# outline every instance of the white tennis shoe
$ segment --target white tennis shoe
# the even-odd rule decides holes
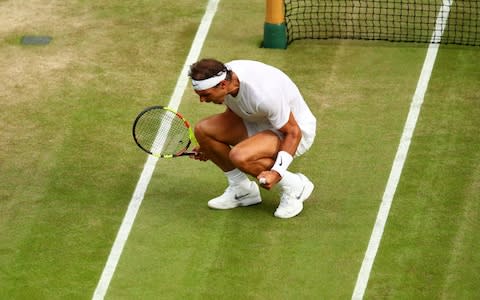
[[[248,206],[260,203],[262,201],[258,185],[255,182],[251,181],[247,188],[238,186],[229,185],[225,191],[221,196],[215,198],[208,201],[208,207],[216,209],[230,209],[235,208],[241,206]]]
[[[281,196],[280,203],[274,214],[277,218],[290,218],[295,216],[299,214],[303,209],[303,203],[311,194],[314,188],[314,185],[307,177],[300,173],[296,174],[299,176],[301,181],[301,185],[295,187],[291,187],[285,188]]]

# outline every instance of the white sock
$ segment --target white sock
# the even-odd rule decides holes
[[[242,186],[246,186],[250,181],[245,173],[244,173],[240,170],[236,168],[230,171],[224,172],[224,173],[228,180],[230,186],[231,185]]]
[[[287,187],[287,189],[293,187],[299,186],[301,183],[300,177],[295,173],[289,172],[290,171],[285,171],[284,175],[280,181],[278,182],[279,186],[282,190],[283,192]]]

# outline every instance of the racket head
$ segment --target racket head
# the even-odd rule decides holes
[[[181,114],[168,107],[159,105],[148,107],[138,114],[133,124],[132,132],[135,143],[144,151],[154,156],[161,158],[168,158],[195,154],[187,151],[194,138],[194,135],[189,123]]]

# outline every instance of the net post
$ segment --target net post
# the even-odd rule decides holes
[[[264,34],[263,47],[266,48],[287,49],[287,35],[285,19],[284,8],[284,0],[266,0],[266,12],[264,26]]]

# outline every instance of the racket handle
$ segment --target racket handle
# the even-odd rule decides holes
[[[263,185],[267,183],[266,178],[262,177],[260,179],[259,177],[259,182],[262,186]]]
[[[184,152],[178,155],[179,156],[185,156],[196,155],[199,153],[195,152]]]

